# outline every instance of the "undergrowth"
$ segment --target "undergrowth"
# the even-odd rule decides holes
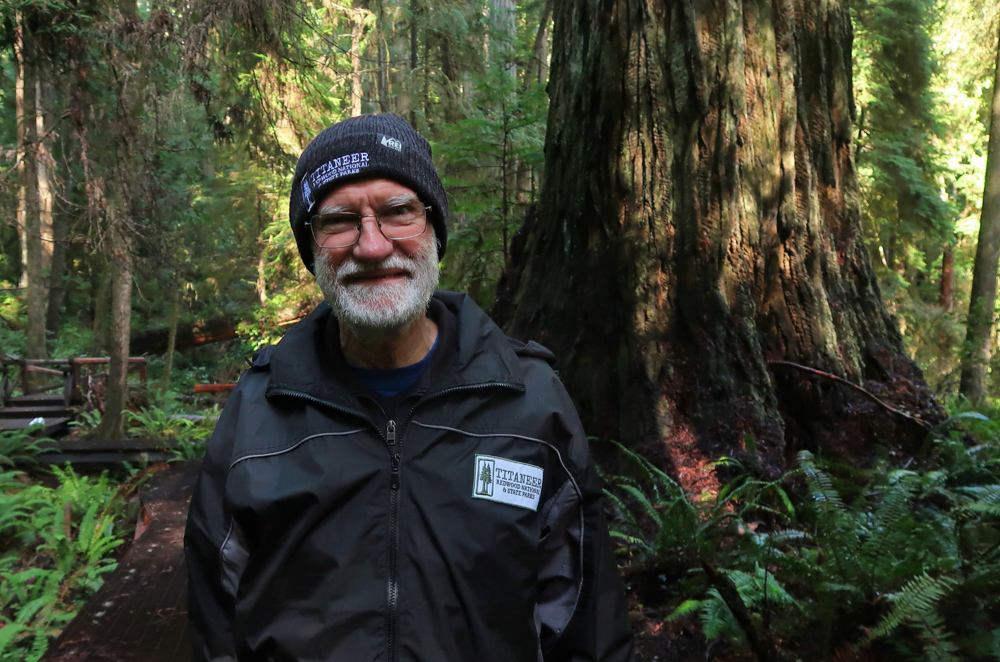
[[[865,470],[851,470],[800,451],[795,468],[774,480],[762,480],[736,466],[738,476],[713,497],[688,494],[674,480],[638,455],[619,445],[626,469],[608,479],[608,498],[616,515],[611,531],[631,571],[667,569],[682,579],[674,585],[665,622],[688,621],[709,641],[722,642],[753,660],[829,659],[1000,660],[1000,425],[977,412],[961,412],[931,441],[919,461],[901,469],[884,462]],[[958,425],[975,428],[977,441]]]
[[[0,659],[12,662],[34,662],[43,655],[49,643],[73,617],[88,597],[100,587],[104,575],[117,567],[111,553],[125,541],[124,519],[127,500],[136,485],[134,481],[120,487],[105,474],[95,477],[79,475],[68,465],[64,468],[51,466],[51,475],[36,482],[20,469],[33,461],[42,440],[34,440],[19,432],[0,432]]]

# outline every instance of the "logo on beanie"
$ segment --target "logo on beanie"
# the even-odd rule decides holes
[[[307,204],[309,210],[311,210],[314,203],[315,202],[312,197],[312,191],[308,181],[309,177],[304,177],[302,181],[303,195],[303,199]]]
[[[394,150],[398,152],[402,152],[402,142],[398,139],[387,136],[383,134],[379,134],[379,143],[383,146]]]
[[[318,189],[331,182],[344,177],[360,173],[361,169],[369,166],[369,152],[359,152],[349,154],[330,160],[302,179],[303,198],[307,203],[310,211],[315,203],[312,191]]]

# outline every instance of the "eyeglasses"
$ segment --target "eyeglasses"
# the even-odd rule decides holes
[[[425,231],[427,214],[432,208],[416,201],[399,204],[390,204],[372,215],[362,215],[354,213],[332,213],[313,216],[308,222],[313,237],[319,247],[328,249],[350,247],[359,241],[364,218],[375,218],[377,226],[385,238],[394,242],[419,236]]]

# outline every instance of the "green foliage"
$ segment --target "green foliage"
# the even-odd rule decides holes
[[[94,409],[92,410],[85,410],[78,412],[74,420],[70,422],[71,426],[85,434],[91,433],[99,428],[103,416],[99,410]]]
[[[21,430],[0,431],[0,467],[7,466],[13,467],[18,464],[35,463],[35,456],[41,452],[40,444],[52,440],[45,438],[34,438],[28,432]]]
[[[0,280],[0,346],[3,354],[21,356],[25,348],[26,338],[22,330],[26,323],[27,315],[25,302],[9,290],[14,287],[12,283]]]
[[[39,660],[49,643],[72,618],[85,599],[100,587],[104,575],[117,565],[110,555],[125,540],[118,522],[124,517],[124,492],[104,474],[96,478],[78,475],[68,465],[63,469],[53,466],[51,470],[57,487],[34,483],[19,471],[0,471],[0,618],[4,624],[0,631],[0,658],[14,662]],[[12,465],[11,457],[29,457],[37,452],[37,443],[5,433],[0,439],[4,452],[0,467]],[[10,450],[16,445],[21,455]]]
[[[850,4],[855,30],[853,61],[853,87],[856,104],[856,163],[861,190],[864,226],[887,304],[899,321],[904,340],[931,385],[943,394],[957,391],[959,361],[965,335],[968,289],[976,246],[985,169],[989,102],[1000,4],[980,0],[858,0]],[[945,268],[949,262],[955,278],[949,296]]]
[[[915,468],[894,468],[883,462],[861,473],[823,463],[808,452],[800,451],[796,467],[774,481],[761,481],[746,472],[739,473],[715,495],[691,495],[641,457],[622,448],[620,457],[629,471],[609,478],[608,499],[615,513],[611,532],[629,563],[642,567],[687,568],[670,620],[698,618],[705,638],[724,640],[746,649],[747,633],[705,569],[713,566],[732,583],[755,624],[790,654],[806,659],[829,659],[838,651],[870,649],[877,657],[921,660],[1000,659],[993,632],[998,630],[1000,562],[1000,425],[978,412],[958,411],[928,449],[926,458]],[[986,433],[982,443],[972,443],[960,424]],[[726,471],[741,469],[726,460]]]
[[[137,430],[140,436],[153,439],[203,439],[210,435],[219,414],[219,410],[216,406],[196,415],[169,413],[160,407],[147,407],[138,412],[126,412],[126,418],[133,432]]]
[[[126,417],[131,427],[131,431],[136,432],[142,437],[162,441],[171,439],[174,443],[168,447],[174,457],[171,461],[187,461],[203,457],[207,447],[207,442],[219,417],[218,405],[194,415],[170,413],[158,407],[147,407],[138,412],[126,412]]]
[[[538,174],[542,167],[547,99],[542,88],[523,86],[500,62],[488,66],[485,74],[472,76],[475,87],[481,91],[466,117],[444,127],[435,147],[441,161],[444,182],[451,195],[451,213],[455,220],[449,233],[449,256],[443,287],[469,292],[482,306],[492,301],[496,282],[509,257],[512,237],[523,221],[524,209],[535,200]]]

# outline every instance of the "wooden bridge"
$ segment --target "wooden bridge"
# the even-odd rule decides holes
[[[81,407],[89,401],[98,408],[103,408],[102,396],[103,382],[99,379],[105,374],[94,372],[110,362],[109,357],[83,357],[63,359],[25,359],[0,355],[0,430],[24,430],[41,419],[43,426],[42,436],[49,436],[65,427]],[[146,357],[131,357],[129,361],[129,372],[137,372],[141,386],[146,382]],[[13,396],[14,389],[19,386],[21,395]]]

